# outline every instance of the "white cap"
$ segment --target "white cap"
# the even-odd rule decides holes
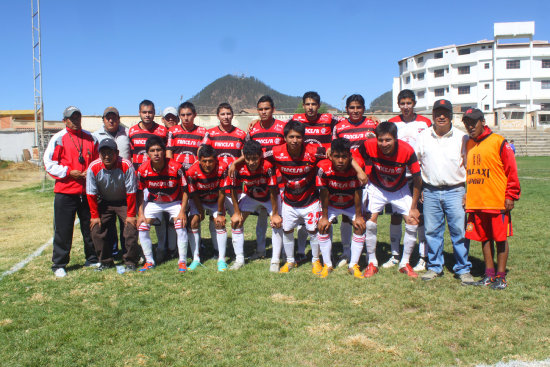
[[[163,111],[162,116],[163,118],[167,116],[169,114],[171,114],[177,117],[178,117],[178,115],[177,111],[175,107],[166,107]]]

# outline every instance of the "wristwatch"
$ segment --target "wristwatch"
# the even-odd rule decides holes
[[[216,211],[212,213],[212,217],[215,218],[216,218],[221,215],[223,215],[223,213],[218,211]]]

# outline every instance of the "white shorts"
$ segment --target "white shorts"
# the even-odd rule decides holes
[[[340,215],[346,216],[354,221],[356,216],[355,213],[355,206],[346,209],[342,209],[331,207],[329,204],[328,209],[328,219],[331,223]]]
[[[215,212],[218,212],[218,207],[217,203],[202,203],[204,209],[207,215],[211,215]],[[191,198],[189,201],[189,216],[197,215],[200,213],[199,212],[193,200]],[[225,197],[225,208],[227,212],[231,215],[234,213],[234,210],[231,198]]]
[[[239,200],[239,207],[242,212],[247,212],[252,213],[254,212],[259,213],[261,210],[261,208],[265,208],[269,215],[272,216],[272,209],[271,200],[264,202],[259,201],[243,193]],[[278,199],[279,208],[281,209],[281,203]]]
[[[386,204],[390,203],[394,214],[409,215],[412,204],[412,196],[408,185],[403,186],[400,190],[393,192],[384,190],[370,183],[367,186],[369,202],[368,203],[368,210],[372,213],[378,213],[382,212]]]
[[[282,206],[283,230],[286,232],[293,230],[300,224],[304,224],[307,231],[312,232],[317,231],[317,226],[318,220],[321,214],[319,200],[306,207],[293,207],[287,204],[283,200]]]
[[[148,202],[145,204],[144,213],[145,218],[149,219],[153,218],[159,220],[157,221],[162,221],[163,217],[163,213],[169,213],[171,218],[175,218],[178,216],[181,209],[181,201],[176,201],[174,202],[166,203]]]

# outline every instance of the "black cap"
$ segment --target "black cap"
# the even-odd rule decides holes
[[[476,121],[480,120],[484,120],[484,115],[482,111],[476,108],[470,108],[464,112],[462,120],[463,120],[467,118]]]
[[[453,108],[451,102],[447,100],[443,99],[441,99],[436,101],[435,102],[432,109],[433,110],[434,110],[438,108],[442,108],[447,110],[451,112],[451,113],[453,112]]]
[[[118,150],[117,144],[116,143],[113,139],[109,138],[105,138],[107,139],[103,139],[99,144],[98,150],[100,150],[103,148],[109,148],[113,150]]]

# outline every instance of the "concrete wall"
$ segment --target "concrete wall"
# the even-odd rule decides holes
[[[34,132],[6,132],[2,131],[0,134],[0,159],[4,160],[17,161],[23,161],[23,149],[28,149],[32,154],[32,147],[34,143]]]

